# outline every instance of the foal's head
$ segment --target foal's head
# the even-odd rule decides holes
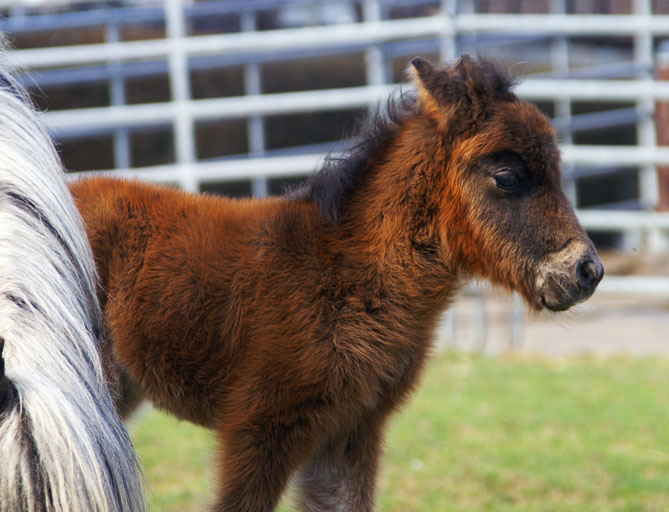
[[[449,258],[470,275],[484,278],[520,292],[535,309],[564,310],[590,296],[603,276],[604,270],[593,244],[580,225],[561,187],[560,158],[554,131],[546,117],[533,105],[519,99],[511,92],[512,82],[505,73],[489,62],[476,62],[465,56],[449,68],[437,69],[424,59],[412,60],[418,88],[419,108],[427,122],[438,135],[438,151],[443,151],[445,166],[435,184],[440,239]]]

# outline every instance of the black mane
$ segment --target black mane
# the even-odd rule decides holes
[[[514,68],[507,63],[501,63],[495,60],[485,57],[479,56],[467,70],[468,76],[467,80],[472,84],[478,95],[503,101],[508,100],[513,96],[513,89],[518,85],[519,79],[518,74],[520,71],[519,67]]]
[[[350,146],[341,154],[329,154],[320,168],[301,186],[288,193],[287,198],[297,200],[311,200],[317,203],[321,216],[333,223],[337,223],[345,210],[352,191],[362,182],[367,166],[372,158],[389,142],[408,117],[415,113],[416,105],[415,93],[398,88],[385,102],[378,105],[370,116],[363,121]]]

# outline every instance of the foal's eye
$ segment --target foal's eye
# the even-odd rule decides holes
[[[508,192],[512,192],[518,190],[522,186],[523,182],[522,178],[519,174],[514,171],[506,169],[495,173],[493,177],[495,180],[497,187],[503,190]]]

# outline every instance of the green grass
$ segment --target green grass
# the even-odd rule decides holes
[[[389,434],[379,482],[378,500],[379,510],[403,512],[420,511],[669,511],[669,360],[593,359],[557,359],[490,358],[456,354],[447,354],[434,357],[419,389],[409,404],[394,418]],[[144,414],[131,430],[149,485],[150,511],[177,511],[206,510],[213,497],[215,444],[207,432],[153,411]],[[291,510],[289,499],[285,499],[281,511]]]

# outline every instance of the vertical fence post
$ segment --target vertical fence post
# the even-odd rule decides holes
[[[665,101],[658,101],[656,105],[656,115],[657,141],[658,145],[666,146],[669,145],[669,102]],[[658,209],[665,211],[669,211],[669,166],[662,166],[658,168],[659,196]],[[669,45],[664,42],[659,49],[655,61],[656,71],[656,75],[659,80],[669,80]]]
[[[637,101],[637,108],[643,114],[637,125],[638,146],[653,149],[656,145],[656,137],[655,122],[652,116],[655,107],[653,98],[643,98]],[[640,79],[648,82],[652,82],[653,58],[653,35],[647,31],[641,30],[634,37],[634,51],[635,63],[642,68]],[[658,174],[654,165],[643,165],[640,170],[639,181],[640,200],[644,209],[654,209],[658,203]],[[652,5],[651,0],[634,0],[634,16],[650,18],[652,14]],[[657,229],[649,229],[646,242],[647,249],[652,252],[660,249],[662,244],[661,232]]]
[[[183,41],[186,36],[185,14],[182,0],[165,0],[166,18],[166,34],[170,52],[168,65],[171,90],[175,113],[173,123],[176,164],[180,171],[180,184],[184,189],[194,191],[198,189],[198,181],[195,175],[193,165],[195,161],[194,126],[193,118],[188,106],[191,96],[188,63],[188,56],[184,50]]]
[[[457,57],[457,35],[455,31],[455,26],[454,19],[457,15],[458,11],[458,4],[457,0],[441,0],[441,14],[444,20],[443,25],[444,29],[440,35],[439,42],[439,49],[440,59],[442,63],[450,63]]]
[[[522,349],[523,335],[523,329],[525,322],[525,311],[522,298],[517,292],[514,292],[512,296],[510,309],[510,326],[509,345],[510,349],[515,351]]]
[[[569,40],[567,36],[556,36],[552,41],[550,49],[552,70],[564,76],[568,76],[570,70],[569,57]],[[575,170],[572,163],[563,164],[563,184],[566,195],[575,208],[577,206],[577,192],[576,179],[574,174]],[[571,100],[568,98],[559,98],[554,102],[555,110],[555,117],[563,120],[568,123],[571,119]],[[552,14],[566,14],[566,0],[553,0],[551,3],[551,10]],[[570,127],[568,130],[561,134],[561,144],[572,145],[573,139]]]
[[[114,166],[118,169],[125,169],[131,167],[130,154],[130,145],[129,132],[126,127],[114,128]],[[107,64],[110,71],[110,102],[112,106],[118,106],[126,104],[125,84],[120,60],[114,60]],[[121,40],[120,27],[119,23],[114,21],[106,24],[106,41],[109,43],[119,42]]]
[[[17,5],[14,5],[9,8],[9,14],[6,18],[11,18],[15,23],[17,19],[21,22],[21,26],[26,24],[26,6],[20,2],[16,2]]]
[[[482,352],[486,349],[488,338],[488,317],[486,307],[486,301],[485,292],[477,287],[472,297],[473,305],[472,316],[472,320],[474,332],[474,346],[477,351]]]
[[[385,61],[381,45],[377,44],[370,44],[367,48],[365,55],[366,81],[368,85],[380,85],[386,82],[386,72]],[[364,0],[362,5],[363,9],[363,18],[364,22],[369,23],[379,22],[382,17],[380,0]]]
[[[253,115],[248,118],[247,125],[247,133],[249,149],[249,154],[253,157],[262,157],[265,153],[265,121],[263,116],[259,115]],[[262,90],[262,83],[260,65],[258,62],[250,62],[244,65],[244,86],[246,95],[254,95],[261,94]],[[256,177],[252,180],[252,195],[255,197],[264,197],[268,195],[268,181],[266,176]],[[241,27],[242,31],[255,31],[257,28],[256,15],[255,11],[246,11],[242,13],[241,22]]]

